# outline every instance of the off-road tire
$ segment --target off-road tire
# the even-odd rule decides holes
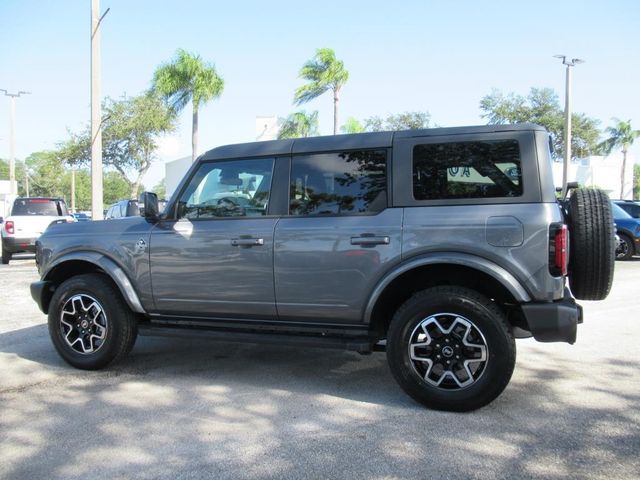
[[[486,405],[499,396],[509,383],[515,366],[516,352],[515,342],[509,325],[502,310],[486,297],[468,288],[452,286],[441,286],[427,289],[415,294],[398,309],[391,322],[387,338],[387,357],[392,374],[404,391],[414,399],[432,409],[452,411],[468,411],[477,409]],[[482,372],[476,380],[468,386],[452,390],[448,390],[428,382],[415,368],[416,363],[410,356],[411,337],[427,319],[445,313],[453,317],[459,316],[473,324],[481,334],[487,346],[487,359]]]
[[[613,280],[615,260],[615,232],[611,204],[608,196],[602,189],[575,189],[569,200],[570,257],[569,264],[569,286],[575,298],[582,300],[602,300],[606,298],[611,288]]]
[[[75,276],[69,279],[56,288],[50,303],[48,318],[49,333],[55,348],[65,361],[76,368],[88,370],[97,370],[122,359],[133,348],[137,335],[137,325],[136,318],[111,280],[101,274],[92,273]],[[91,298],[97,301],[107,320],[106,332],[104,342],[92,353],[80,353],[65,340],[65,327],[62,323],[62,310],[74,296],[80,296],[84,298]]]

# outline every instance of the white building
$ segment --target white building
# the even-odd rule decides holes
[[[635,160],[633,155],[627,154],[627,161],[625,169],[625,183],[622,197],[621,194],[621,171],[623,156],[621,152],[617,152],[606,157],[598,156],[591,156],[569,164],[567,177],[569,182],[578,182],[581,186],[594,187],[600,188],[607,192],[610,197],[614,199],[633,199],[633,172]],[[553,162],[553,174],[556,187],[562,187],[562,162]]]
[[[8,180],[0,180],[0,217],[5,217],[9,216],[9,210],[11,209],[13,202],[17,195],[15,194],[11,194],[10,181]],[[17,182],[14,181],[14,191],[17,191]]]

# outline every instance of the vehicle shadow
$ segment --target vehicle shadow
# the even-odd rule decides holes
[[[492,478],[612,478],[612,464],[616,467],[614,478],[634,478],[640,446],[640,393],[632,382],[627,388],[618,381],[622,376],[636,380],[640,359],[608,359],[602,368],[616,368],[617,377],[591,372],[590,382],[584,382],[585,366],[558,351],[525,343],[526,356],[519,361],[512,382],[502,396],[485,408],[468,414],[429,411],[411,400],[394,383],[382,354],[363,356],[350,352],[302,348],[227,344],[208,341],[141,337],[130,356],[121,363],[97,373],[72,369],[60,360],[49,341],[45,324],[0,335],[0,360],[4,374],[0,382],[0,478],[217,478],[416,478],[479,478],[490,469]]]

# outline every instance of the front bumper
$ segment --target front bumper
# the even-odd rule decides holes
[[[36,249],[35,243],[38,237],[29,238],[2,237],[2,248],[6,251],[11,253],[28,252],[35,253]]]
[[[536,340],[542,342],[564,342],[572,344],[575,343],[577,332],[577,325],[583,321],[583,312],[582,307],[575,302],[568,289],[565,289],[564,299],[555,302],[535,303],[523,304],[521,307],[530,331]]]
[[[41,311],[45,314],[47,314],[51,298],[53,294],[52,282],[46,281],[38,281],[31,283],[30,288],[31,295],[33,299],[37,304]]]

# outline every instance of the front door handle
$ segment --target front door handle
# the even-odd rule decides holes
[[[390,236],[376,236],[372,234],[362,234],[361,236],[355,237],[351,237],[351,245],[369,246],[382,245],[386,245],[390,244]]]
[[[232,238],[231,241],[231,245],[234,246],[248,247],[257,246],[264,246],[264,238]]]

